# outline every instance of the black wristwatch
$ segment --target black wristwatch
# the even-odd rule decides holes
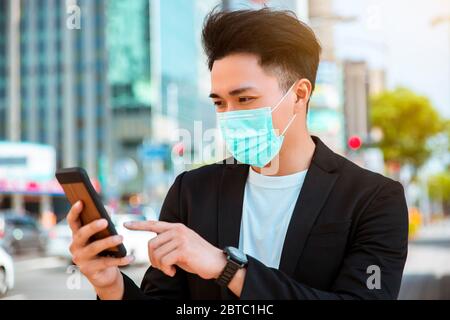
[[[227,263],[220,276],[216,279],[216,283],[223,287],[227,287],[229,283],[239,269],[243,268],[247,265],[248,261],[246,256],[243,252],[236,248],[232,247],[225,247],[223,251],[227,258]]]

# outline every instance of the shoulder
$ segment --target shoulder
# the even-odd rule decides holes
[[[216,184],[221,180],[225,168],[229,164],[224,164],[222,161],[220,162],[204,165],[200,167],[183,172],[179,177],[181,176],[182,180],[181,184],[191,186],[194,184],[199,184],[203,185],[211,183]]]
[[[385,190],[389,191],[394,190],[401,191],[399,192],[403,193],[403,188],[402,184],[397,181],[378,173],[369,170],[361,167],[355,163],[344,157],[340,155],[335,154],[336,159],[339,164],[337,170],[340,174],[340,180],[345,183],[353,185],[353,189],[371,189],[375,192],[379,192]]]

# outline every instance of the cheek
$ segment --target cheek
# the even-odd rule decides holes
[[[274,128],[274,129],[278,129],[278,134],[282,134],[281,133],[289,121],[291,115],[292,117],[292,111],[290,114],[288,109],[287,108],[283,108],[283,105],[280,105],[280,106],[276,111],[272,113],[272,121]]]

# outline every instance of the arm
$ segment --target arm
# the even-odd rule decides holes
[[[297,282],[281,271],[266,266],[257,260],[249,256],[249,262],[246,269],[239,272],[229,285],[229,289],[242,299],[381,299],[396,299],[399,291],[404,266],[407,254],[408,228],[408,214],[402,186],[398,182],[386,184],[361,216],[357,226],[357,230],[343,262],[342,266],[330,291],[318,290]],[[381,271],[381,289],[368,289],[366,282],[370,274],[366,274],[368,265],[377,265]]]

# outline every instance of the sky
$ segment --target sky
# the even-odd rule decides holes
[[[450,17],[450,0],[334,0],[334,10],[338,15],[355,17],[354,21],[338,23],[335,28],[335,36],[336,56],[345,59],[366,60],[371,68],[385,68],[388,89],[392,89],[398,86],[403,86],[429,98],[440,114],[446,118],[450,118],[450,21],[433,26],[431,22],[435,17],[442,16]]]

